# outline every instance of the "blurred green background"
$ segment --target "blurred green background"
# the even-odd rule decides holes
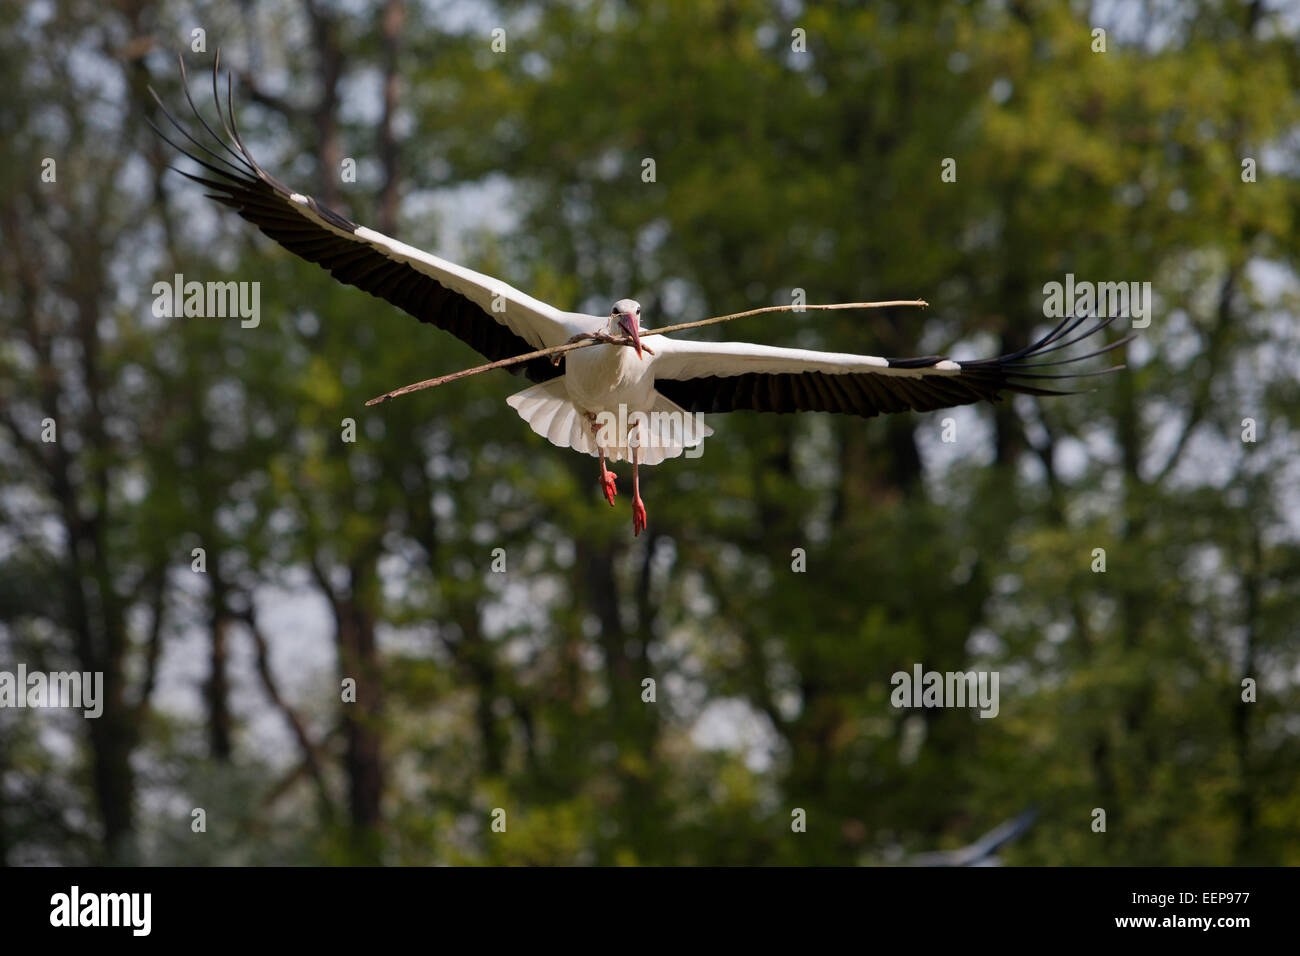
[[[1299,862],[1300,340],[1297,323],[1300,12],[1292,2],[1216,2],[573,2],[48,0],[0,7],[0,666],[104,672],[108,698],[99,721],[61,710],[0,710],[0,862],[30,863],[882,864],[965,843],[1033,804],[1041,819],[1003,858],[1025,864],[1294,864]],[[182,115],[176,51],[184,51],[198,103],[212,116],[209,70],[220,45],[246,142],[269,172],[366,224],[490,273],[558,306],[604,313],[617,296],[639,298],[649,327],[776,303],[925,297],[928,311],[775,315],[729,324],[719,337],[875,354],[980,357],[1015,350],[1044,329],[1043,284],[1064,279],[1152,282],[1157,306],[1118,374],[1077,397],[866,420],[825,416],[716,415],[703,456],[644,471],[649,533],[632,538],[626,469],[616,512],[599,497],[594,460],[546,445],[503,402],[526,382],[497,372],[367,409],[371,395],[480,361],[461,343],[295,259],[170,171],[176,155],[147,129],[149,83]],[[1000,672],[1000,714],[892,708],[890,674],[913,667]],[[151,287],[178,272],[190,279],[261,282],[261,322],[153,317]],[[342,678],[357,680],[357,702],[341,701]]]

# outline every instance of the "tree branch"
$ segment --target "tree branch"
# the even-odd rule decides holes
[[[256,620],[256,613],[251,595],[244,594],[248,608],[238,615],[245,625],[256,649],[256,664],[258,673],[270,702],[284,717],[290,728],[302,754],[305,767],[313,779],[320,799],[327,816],[333,816],[333,802],[330,796],[318,750],[311,740],[304,721],[294,708],[282,697],[271,670],[268,643]]]

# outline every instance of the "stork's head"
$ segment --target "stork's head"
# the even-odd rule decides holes
[[[642,357],[642,349],[639,335],[641,307],[635,300],[624,298],[615,302],[612,308],[607,330],[609,334],[614,335],[625,334],[631,338],[638,357]]]

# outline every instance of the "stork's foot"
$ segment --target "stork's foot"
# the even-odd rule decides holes
[[[616,477],[614,473],[609,471],[603,471],[600,477],[603,492],[610,505],[614,506],[617,492]]]
[[[644,505],[639,495],[634,499],[633,509],[634,536],[639,536],[640,533],[646,529],[647,523],[647,517]]]

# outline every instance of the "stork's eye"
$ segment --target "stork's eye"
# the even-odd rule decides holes
[[[641,313],[641,309],[639,306],[636,310],[636,314],[638,315]]]

